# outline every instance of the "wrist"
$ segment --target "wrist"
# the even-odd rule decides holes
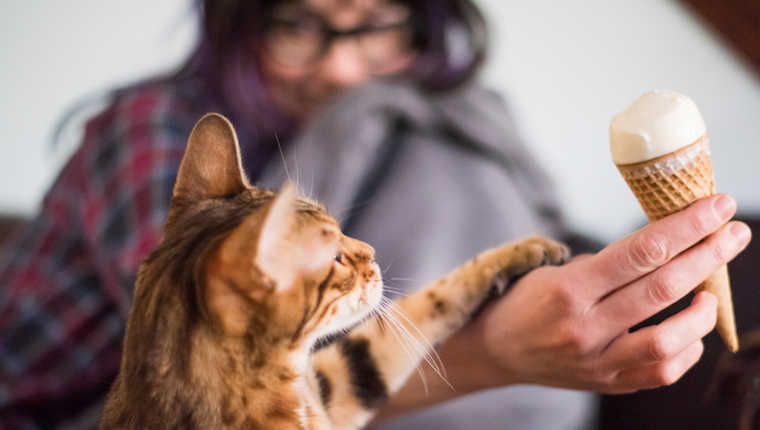
[[[476,320],[454,334],[446,341],[440,345],[436,349],[445,367],[448,381],[460,395],[468,394],[477,391],[515,384],[519,382],[515,374],[503,360],[495,360],[490,351],[481,326],[482,321]]]
[[[482,323],[476,320],[455,333],[447,340],[436,348],[436,353],[443,365],[445,380],[423,363],[420,370],[427,376],[423,379],[415,372],[400,391],[391,396],[389,403],[376,417],[377,421],[437,404],[478,391],[518,383],[517,379],[512,376],[517,375],[500,361],[492,357],[484,337],[482,327],[477,326]]]

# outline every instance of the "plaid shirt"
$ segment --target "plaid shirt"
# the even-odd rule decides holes
[[[159,243],[175,180],[190,131],[201,114],[213,109],[198,83],[186,82],[179,84],[149,84],[117,95],[109,108],[87,123],[82,145],[65,166],[44,200],[40,214],[14,239],[0,259],[0,429],[50,428],[106,393],[118,370],[125,322],[132,299],[133,285],[138,267],[146,255]]]

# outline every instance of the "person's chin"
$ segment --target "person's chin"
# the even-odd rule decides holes
[[[303,121],[308,119],[318,112],[319,108],[323,106],[328,99],[326,98],[324,99],[302,99],[293,107],[292,112],[296,119]]]

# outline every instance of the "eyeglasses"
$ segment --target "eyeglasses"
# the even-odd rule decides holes
[[[316,14],[302,14],[302,16],[282,18],[274,16],[266,27],[263,36],[264,47],[270,56],[280,63],[294,67],[308,67],[313,66],[326,57],[335,41],[342,38],[353,38],[358,46],[358,51],[366,65],[373,69],[381,69],[406,56],[412,52],[413,29],[408,14],[399,20],[375,24],[369,24],[345,30],[336,29],[325,22],[324,18]]]

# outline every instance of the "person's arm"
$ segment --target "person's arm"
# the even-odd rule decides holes
[[[485,309],[478,317],[436,349],[445,366],[449,385],[435,375],[428,375],[426,387],[416,375],[391,400],[378,419],[412,411],[479,390],[519,383],[528,383],[609,393],[623,393],[673,384],[700,358],[703,348],[701,340],[715,326],[717,299],[709,293],[698,293],[689,307],[658,325],[629,332],[630,328],[670,305],[687,294],[714,271],[736,256],[750,241],[750,230],[741,222],[728,222],[736,210],[735,202],[729,196],[719,195],[703,199],[687,209],[655,223],[611,245],[595,255],[582,256],[561,267],[546,267],[535,270],[516,283],[506,296]]]
[[[147,255],[158,246],[162,238],[164,221],[168,210],[176,177],[190,131],[196,118],[185,111],[183,104],[169,98],[165,101],[172,109],[141,112],[126,102],[118,110],[118,116],[90,150],[86,161],[80,169],[85,177],[82,187],[84,193],[81,210],[84,239],[92,257],[90,263],[96,271],[102,289],[108,293],[125,320],[131,306],[133,288],[139,266]],[[155,95],[148,93],[137,96],[134,104],[147,103]]]
[[[60,174],[44,202],[43,208],[8,251],[0,269],[0,426],[20,427],[40,425],[51,426],[82,409],[86,403],[106,393],[119,365],[124,324],[132,299],[133,282],[140,262],[160,240],[163,220],[188,131],[183,133],[176,118],[168,118],[182,109],[167,109],[165,119],[144,110],[124,108],[116,120],[116,106],[89,122],[82,144]],[[150,94],[143,97],[131,97],[136,105],[155,96]]]

